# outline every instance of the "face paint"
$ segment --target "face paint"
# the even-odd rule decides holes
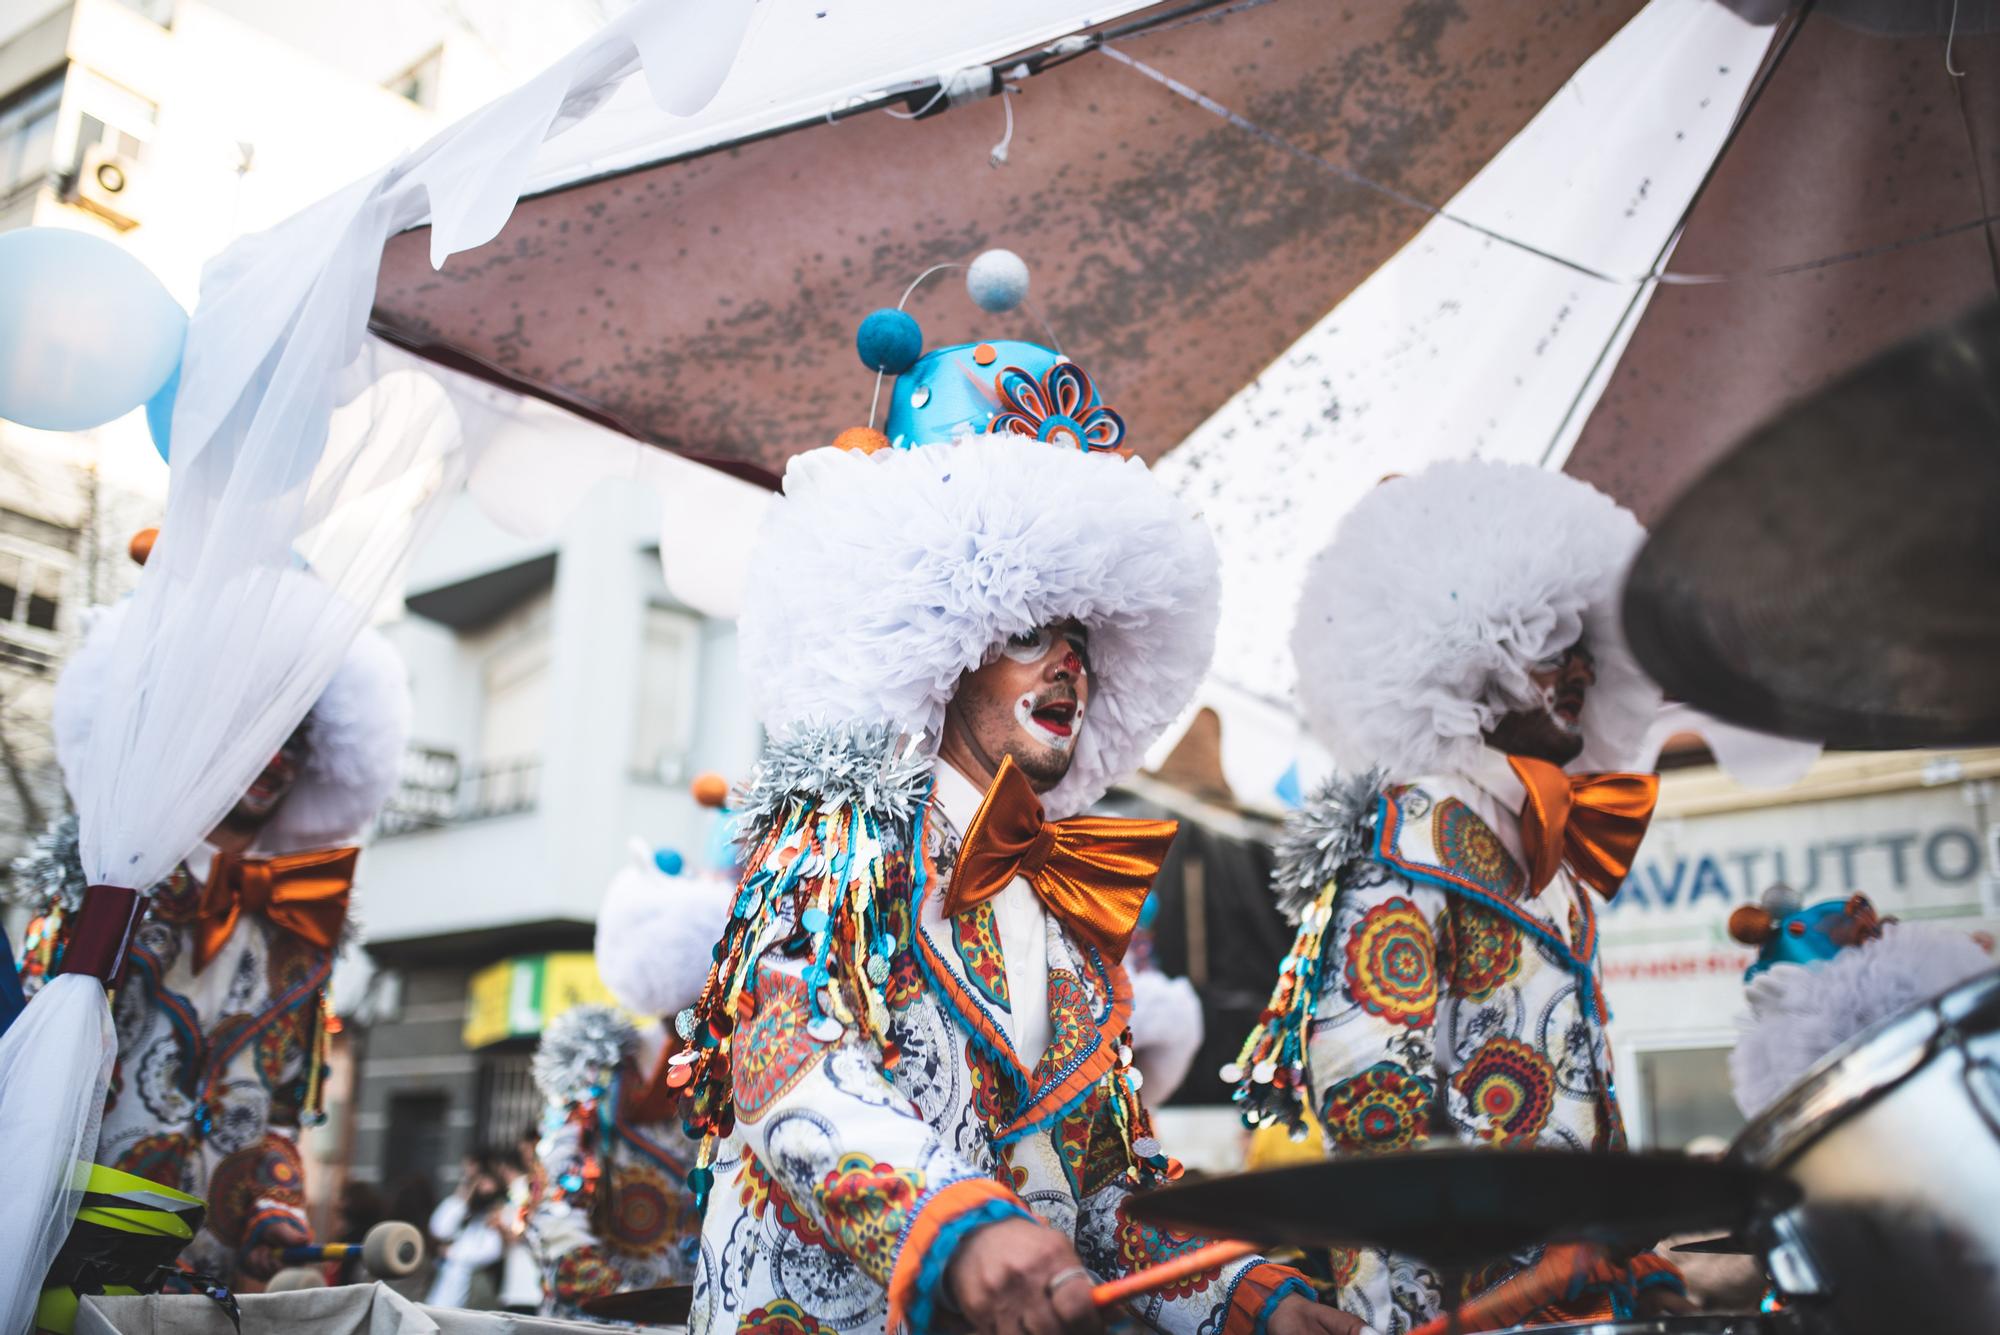
[[[1072,746],[1083,722],[1083,709],[1073,698],[1061,696],[1038,702],[1034,696],[1024,694],[1015,701],[1015,717],[1022,730],[1036,741],[1060,751],[1068,751]]]

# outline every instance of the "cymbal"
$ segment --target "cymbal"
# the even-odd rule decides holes
[[[1543,1243],[1571,1240],[1642,1248],[1667,1235],[1719,1228],[1738,1230],[1794,1202],[1797,1192],[1784,1180],[1741,1165],[1669,1154],[1591,1154],[1565,1151],[1453,1148],[1345,1158],[1182,1183],[1134,1198],[1126,1208],[1139,1219],[1211,1236],[1305,1247],[1379,1246],[1423,1258],[1440,1267],[1467,1268]]]
[[[583,1301],[579,1306],[586,1315],[642,1325],[681,1325],[688,1320],[692,1308],[693,1288],[686,1285],[673,1285],[604,1295]]]
[[[1666,692],[1732,723],[1849,750],[2000,744],[2000,450],[2000,303],[1990,303],[1949,324],[1893,347],[1758,428],[1678,498],[1658,522],[1630,572],[1623,598],[1623,625],[1634,654]]]

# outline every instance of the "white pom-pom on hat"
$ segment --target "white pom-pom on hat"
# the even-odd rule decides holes
[[[967,269],[966,280],[968,295],[982,310],[997,314],[1013,311],[1026,299],[1031,275],[1025,261],[1015,252],[1002,248],[995,248],[984,252],[974,259]]]

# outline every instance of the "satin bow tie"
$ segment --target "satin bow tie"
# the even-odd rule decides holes
[[[1054,822],[1046,821],[1039,797],[1010,757],[1003,757],[997,776],[965,834],[942,908],[949,917],[995,896],[1018,875],[1027,880],[1042,903],[1073,932],[1115,962],[1122,959],[1160,865],[1176,833],[1179,822],[1081,816]]]
[[[324,950],[336,944],[345,916],[359,849],[351,848],[317,850],[263,859],[247,859],[228,854],[217,854],[204,885],[196,918],[196,971],[203,970],[230,938],[242,913],[260,913],[277,926]]]
[[[1526,788],[1527,800],[1521,819],[1531,892],[1540,892],[1563,864],[1608,902],[1629,874],[1658,800],[1657,774],[1616,773],[1571,775],[1551,763],[1510,755],[1509,764]]]

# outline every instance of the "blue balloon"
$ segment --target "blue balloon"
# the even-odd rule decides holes
[[[163,461],[170,461],[170,438],[172,417],[180,380],[180,368],[177,363],[164,385],[145,403],[145,418],[154,447]]]
[[[187,326],[187,314],[144,265],[117,244],[82,232],[57,227],[31,227],[0,233],[0,417],[40,430],[73,431],[95,427],[129,413],[156,395],[179,364]]]
[[[679,876],[683,870],[685,865],[682,853],[670,847],[663,847],[655,850],[653,857],[654,864],[659,871],[668,876]]]

